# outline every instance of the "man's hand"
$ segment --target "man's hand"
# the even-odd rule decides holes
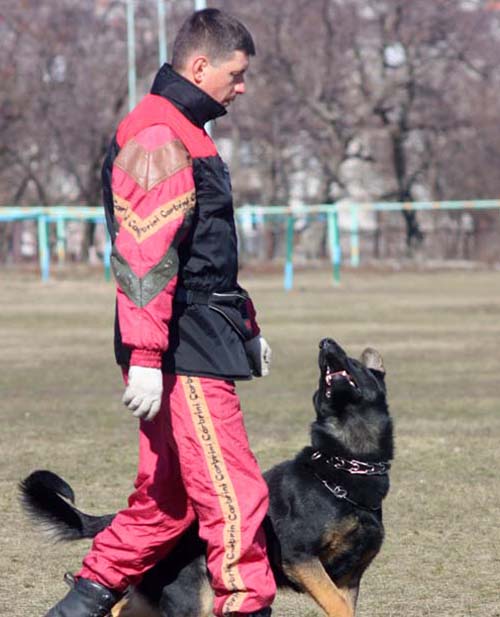
[[[122,400],[126,407],[131,411],[133,416],[147,420],[152,420],[160,410],[163,387],[163,378],[161,369],[138,366],[131,366],[128,375],[128,384],[124,394]]]
[[[245,343],[245,349],[252,373],[256,377],[266,376],[269,374],[271,362],[272,354],[271,348],[267,342],[262,336],[258,335]]]

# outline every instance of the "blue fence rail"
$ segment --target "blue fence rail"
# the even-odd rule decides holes
[[[500,200],[466,200],[468,201],[385,202],[353,203],[309,205],[292,209],[282,206],[262,206],[254,205],[241,207],[236,212],[238,219],[247,216],[257,216],[269,218],[276,217],[285,218],[287,222],[286,233],[286,254],[284,270],[284,287],[287,291],[293,288],[293,280],[294,224],[295,220],[308,215],[325,215],[327,220],[327,234],[334,285],[338,285],[340,281],[340,269],[342,261],[338,216],[340,212],[348,210],[350,217],[350,266],[357,267],[360,263],[360,229],[359,220],[361,212],[400,212],[405,210],[422,211],[431,211],[436,210],[447,211],[498,210],[500,214]]]
[[[44,282],[50,279],[50,248],[49,223],[55,223],[56,229],[57,254],[60,261],[64,261],[66,246],[66,222],[71,221],[83,221],[97,223],[106,223],[103,208],[79,206],[53,206],[49,207],[0,207],[0,222],[13,222],[27,220],[35,220],[37,224],[38,254],[41,277]],[[106,246],[103,257],[105,276],[108,281],[111,277],[110,268],[111,242],[107,235]]]
[[[340,284],[340,271],[342,259],[338,218],[339,212],[348,210],[350,214],[350,264],[355,267],[360,264],[359,241],[359,216],[362,211],[379,212],[411,210],[416,211],[449,210],[500,210],[500,200],[468,200],[470,201],[416,202],[381,202],[308,205],[300,208],[292,208],[281,206],[264,206],[256,205],[239,207],[235,212],[238,221],[242,221],[244,217],[255,216],[267,219],[278,218],[286,223],[286,248],[284,272],[284,287],[288,290],[293,288],[294,268],[293,260],[294,248],[294,225],[296,220],[307,215],[326,215],[328,230],[328,241],[334,284]],[[103,209],[99,207],[71,206],[29,207],[0,207],[0,222],[13,222],[27,220],[37,221],[38,237],[38,254],[41,277],[44,282],[50,278],[50,264],[51,266],[49,224],[54,223],[56,227],[56,251],[60,261],[64,261],[66,242],[66,222],[71,221],[84,221],[105,224],[105,217]],[[103,260],[106,279],[110,280],[110,266],[111,244],[108,235]]]

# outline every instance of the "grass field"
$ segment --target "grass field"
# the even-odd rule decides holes
[[[298,273],[294,291],[284,294],[279,276],[242,277],[256,302],[265,335],[274,347],[273,373],[268,379],[242,384],[239,389],[246,412],[247,425],[254,450],[264,469],[306,445],[312,414],[311,397],[317,382],[317,343],[323,336],[333,336],[355,356],[367,345],[373,345],[383,354],[388,375],[389,400],[396,427],[396,452],[391,491],[385,503],[386,543],[362,582],[358,617],[500,617],[500,272],[381,273],[346,272],[341,287],[333,288],[328,271]],[[17,501],[16,482],[35,468],[49,468],[63,475],[75,488],[79,507],[98,514],[123,507],[134,477],[136,461],[136,421],[121,407],[121,379],[112,357],[113,286],[94,276],[41,283],[33,276],[0,272],[0,327],[2,346],[0,356],[1,456],[0,616],[36,617],[67,590],[62,582],[63,571],[76,569],[88,543],[50,544],[40,536],[22,516]],[[319,614],[311,604],[292,593],[277,599],[275,617],[312,617]]]

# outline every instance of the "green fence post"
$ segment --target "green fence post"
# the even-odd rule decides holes
[[[57,250],[58,262],[59,264],[64,263],[66,255],[66,220],[62,217],[58,217],[56,221]]]
[[[359,231],[359,209],[356,204],[352,204],[350,207],[351,224],[350,233],[350,258],[351,266],[358,267],[360,263],[360,254]]]
[[[107,230],[106,231],[106,240],[104,250],[103,260],[104,264],[105,280],[109,282],[111,279],[111,256],[112,246],[111,239]]]
[[[158,28],[159,59],[159,66],[162,66],[167,60],[167,44],[166,21],[166,11],[165,0],[157,0]]]
[[[38,241],[39,261],[42,281],[48,281],[50,274],[50,253],[47,217],[44,213],[38,216]]]
[[[135,0],[127,0],[127,41],[128,63],[128,78],[129,112],[136,106],[136,92],[137,88],[135,44]]]
[[[293,215],[288,215],[286,226],[286,256],[284,276],[284,288],[287,292],[293,288],[293,255],[294,233],[294,220]]]
[[[340,283],[340,266],[341,260],[340,237],[338,225],[338,213],[336,207],[333,207],[328,213],[328,233],[330,252],[333,268],[333,276],[334,284],[337,285]]]

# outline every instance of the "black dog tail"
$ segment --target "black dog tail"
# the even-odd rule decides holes
[[[39,525],[48,535],[57,540],[74,540],[84,538],[92,538],[110,524],[115,515],[91,516],[80,511],[74,505],[74,493],[70,485],[53,472],[45,470],[36,470],[19,483],[20,499],[23,508],[34,522]]]

